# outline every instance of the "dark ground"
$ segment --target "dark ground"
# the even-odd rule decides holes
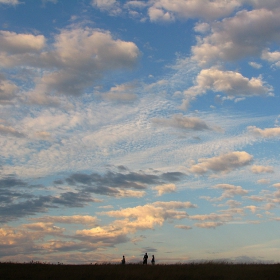
[[[154,280],[199,280],[225,280],[223,279],[238,280],[249,279],[256,280],[262,279],[271,280],[280,280],[280,264],[223,264],[212,263],[190,264],[160,265],[149,265],[145,266],[136,264],[116,265],[111,264],[91,265],[57,265],[34,263],[23,264],[7,263],[0,263],[0,279],[6,280],[15,279],[38,280],[42,279],[47,280],[85,280],[89,279],[96,280],[141,280],[145,279]]]

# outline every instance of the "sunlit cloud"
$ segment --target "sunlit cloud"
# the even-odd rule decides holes
[[[233,170],[247,165],[251,163],[253,158],[251,155],[246,152],[242,151],[243,152],[233,152],[215,157],[209,158],[205,158],[199,159],[199,163],[195,164],[193,164],[189,170],[193,173],[202,175],[210,171],[217,173],[227,173]]]

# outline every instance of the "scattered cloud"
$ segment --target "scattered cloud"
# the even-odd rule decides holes
[[[201,228],[215,228],[224,224],[225,223],[219,222],[206,222],[202,223],[196,223],[195,226]]]
[[[163,194],[175,192],[176,190],[176,185],[174,184],[166,184],[162,185],[159,185],[155,187],[152,188],[158,192],[158,196],[162,196]]]
[[[203,38],[198,38],[198,42],[197,45],[192,47],[193,58],[202,65],[206,65],[215,61],[232,61],[240,59],[244,57],[256,57],[261,56],[263,49],[270,43],[280,40],[279,32],[278,31],[280,24],[279,16],[280,10],[276,9],[269,10],[262,8],[264,9],[248,10],[243,10],[238,12],[232,17],[226,18],[212,25],[211,34]]]
[[[152,122],[159,125],[168,127],[172,127],[182,129],[187,131],[189,130],[198,131],[209,130],[213,130],[206,122],[196,117],[189,117],[185,116],[182,114],[176,114],[178,115],[173,115],[171,119],[164,119],[156,118],[152,119]],[[218,129],[217,127],[216,130]]]
[[[151,7],[149,7],[148,13],[151,21],[173,21],[178,18],[179,19],[201,18],[207,20],[216,19],[228,15],[241,5],[239,1],[223,1],[217,0],[213,1],[193,0],[188,1],[180,0],[175,2],[171,0],[157,0],[153,1]]]
[[[270,128],[268,128],[262,129],[255,126],[251,126],[247,127],[248,131],[253,134],[257,136],[260,136],[264,138],[268,138],[280,136],[280,127]]]
[[[251,155],[244,151],[240,152],[232,152],[215,157],[209,158],[204,158],[198,159],[199,163],[195,164],[193,164],[189,170],[191,172],[197,174],[202,175],[210,171],[212,171],[215,173],[227,173],[235,169],[248,165],[252,162],[253,157]]]
[[[258,69],[262,68],[262,65],[258,63],[254,62],[249,62],[249,65],[256,69]]]
[[[219,184],[212,187],[214,189],[219,189],[223,190],[223,194],[218,198],[214,199],[217,200],[222,200],[227,198],[231,198],[238,195],[239,196],[243,196],[249,193],[248,192],[248,191],[243,189],[241,186],[237,186],[229,184]]]
[[[175,228],[184,229],[185,230],[189,230],[193,228],[191,226],[181,225],[175,225]]]
[[[97,217],[93,216],[85,215],[75,215],[71,216],[44,216],[36,218],[31,218],[30,220],[39,222],[44,223],[51,223],[74,224],[82,224],[89,225],[96,224],[97,222]]]
[[[0,0],[0,6],[1,4],[14,5],[18,5],[20,2],[17,0]]]
[[[253,78],[249,79],[241,74],[237,72],[231,71],[223,71],[216,68],[210,68],[201,70],[196,79],[196,85],[183,92],[188,97],[195,97],[198,95],[204,94],[208,91],[221,92],[227,95],[228,97],[233,98],[238,96],[242,96],[247,97],[259,95],[272,95],[271,88],[265,85],[264,84],[261,78]]]
[[[259,184],[265,185],[270,184],[270,180],[268,179],[260,179],[256,182]]]
[[[251,167],[251,171],[256,174],[263,173],[274,173],[274,170],[272,166],[264,166],[258,165],[254,165]]]

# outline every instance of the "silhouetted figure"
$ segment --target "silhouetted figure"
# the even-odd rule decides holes
[[[146,252],[143,258],[143,264],[146,264],[147,265],[148,256]]]
[[[125,256],[123,256],[123,258],[121,262],[124,266],[125,263]]]
[[[155,258],[153,254],[152,256],[152,259],[151,262],[153,266],[155,263]]]

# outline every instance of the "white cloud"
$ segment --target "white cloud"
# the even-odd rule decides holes
[[[279,51],[269,52],[267,49],[263,51],[262,54],[262,59],[266,60],[270,62],[275,62],[280,60],[280,53]]]
[[[117,15],[117,14],[121,13],[121,8],[119,6],[119,2],[115,0],[92,0],[91,4],[92,4],[93,7],[96,7],[103,11],[106,11],[113,15]]]
[[[93,216],[85,215],[74,215],[72,216],[45,216],[37,218],[33,218],[30,220],[46,223],[55,223],[74,224],[86,224],[90,225],[98,223],[97,222],[97,218]]]
[[[268,128],[262,129],[258,128],[255,126],[251,126],[247,127],[248,131],[253,134],[257,136],[260,136],[264,138],[268,138],[280,136],[280,127]]]
[[[254,68],[258,69],[262,68],[262,65],[258,63],[254,62],[249,62],[249,65],[253,67]]]
[[[17,0],[0,0],[0,4],[2,4],[15,5],[19,4],[19,1]]]
[[[209,126],[208,126],[206,122],[196,117],[189,117],[185,116],[182,114],[175,114],[177,115],[173,115],[171,119],[164,119],[156,118],[152,119],[152,122],[156,124],[168,127],[172,127],[187,130],[201,131],[204,130],[210,130],[214,129]]]
[[[198,159],[199,163],[197,164],[192,165],[189,171],[193,173],[200,174],[204,174],[210,171],[212,171],[216,173],[227,173],[233,170],[247,165],[250,164],[253,158],[251,155],[244,151],[240,152],[232,152],[215,157],[209,158],[204,158]]]
[[[254,165],[251,167],[251,171],[256,174],[263,173],[274,173],[273,167],[271,166],[264,166],[258,165]]]
[[[198,215],[189,216],[189,219],[194,220],[204,221],[206,220],[215,221],[219,221],[224,222],[231,221],[233,219],[232,215],[228,214],[220,214],[210,213],[212,214]]]
[[[230,198],[236,196],[236,195],[243,196],[249,193],[248,192],[248,191],[243,189],[241,186],[237,186],[229,184],[219,184],[212,187],[214,189],[221,189],[224,191],[222,195],[218,198],[214,200],[222,200],[226,198]]]
[[[204,69],[200,72],[196,78],[196,85],[188,89],[183,93],[188,97],[194,97],[205,93],[210,90],[216,92],[221,92],[232,98],[238,96],[244,96],[246,97],[258,95],[271,95],[271,87],[265,86],[261,78],[254,78],[249,79],[241,74],[237,72],[231,71],[223,71],[216,68],[211,68],[209,69]]]
[[[184,229],[185,230],[189,230],[193,228],[191,226],[181,225],[175,225],[175,228]]]
[[[255,213],[257,210],[259,208],[253,205],[251,205],[249,206],[244,207],[245,209],[249,209],[252,213]]]
[[[138,98],[137,97],[137,96],[134,91],[135,91],[136,85],[132,83],[130,84],[125,84],[117,85],[111,88],[108,92],[104,92],[100,93],[101,92],[95,92],[95,94],[102,98],[106,100],[114,101],[118,101],[125,102],[133,101]]]
[[[179,211],[178,209],[192,208],[197,207],[189,202],[168,201],[170,202],[156,202],[142,206],[137,206],[133,208],[127,208],[119,210],[113,211],[103,212],[99,214],[101,214],[116,218],[123,218],[122,220],[118,220],[114,221],[112,225],[116,227],[122,228],[124,233],[133,232],[139,229],[152,229],[156,225],[162,226],[165,220],[179,220],[188,217],[188,214],[184,211]]]
[[[49,222],[36,222],[38,223],[25,224],[24,223],[23,228],[34,231],[38,232],[42,232],[43,235],[59,235],[63,233],[65,229],[63,228],[58,227],[53,225],[53,223]]]
[[[223,60],[232,61],[248,56],[260,56],[264,48],[270,43],[280,40],[279,30],[280,24],[280,9],[267,10],[265,9],[260,9],[251,11],[243,10],[241,11],[231,18],[227,18],[219,22],[215,22],[212,26],[212,33],[204,38],[198,38],[198,44],[192,48],[193,58],[202,65]]]
[[[151,21],[170,21],[174,20],[178,18],[183,19],[195,18],[212,19],[220,18],[229,14],[233,11],[240,6],[240,1],[236,0],[225,0],[227,1],[219,0],[210,1],[200,0],[187,0],[189,1],[181,0],[156,0],[151,2],[152,4],[148,11],[149,15]]]
[[[16,92],[18,91],[18,87],[14,84],[7,80],[3,79],[2,80],[0,75],[0,104],[3,104],[8,103],[13,99],[16,97]]]
[[[140,54],[140,53],[135,43],[122,41],[118,39],[114,39],[109,32],[88,28],[78,28],[74,29],[62,30],[54,38],[54,44],[45,47],[45,38],[41,35],[35,36],[31,34],[18,34],[6,31],[1,31],[0,36],[0,46],[2,50],[0,54],[0,63],[3,68],[22,66],[30,66],[38,70],[41,74],[37,74],[36,78],[30,77],[36,84],[35,88],[29,92],[31,101],[38,104],[44,104],[59,103],[59,100],[55,99],[51,94],[79,95],[84,93],[87,88],[94,85],[97,79],[101,78],[104,72],[121,68],[130,68],[134,66]],[[110,98],[116,97],[120,99],[125,97],[125,99],[132,98],[132,94],[128,94],[121,96],[119,87]]]
[[[18,34],[14,32],[6,31],[0,31],[0,44],[1,52],[4,52],[8,54],[20,54],[38,52],[42,50],[45,46],[45,37],[42,35],[22,34]]]
[[[270,180],[268,179],[260,179],[256,182],[259,184],[266,185],[270,183]]]
[[[20,132],[13,127],[9,126],[7,126],[0,124],[0,134],[3,134],[7,136],[12,136],[22,138],[20,137],[25,137],[25,134],[21,132]]]
[[[224,224],[221,222],[205,222],[203,223],[196,223],[195,226],[201,228],[215,228]]]
[[[158,196],[161,196],[166,193],[171,193],[176,191],[176,185],[174,184],[163,184],[165,185],[160,185],[152,188],[158,192]]]

